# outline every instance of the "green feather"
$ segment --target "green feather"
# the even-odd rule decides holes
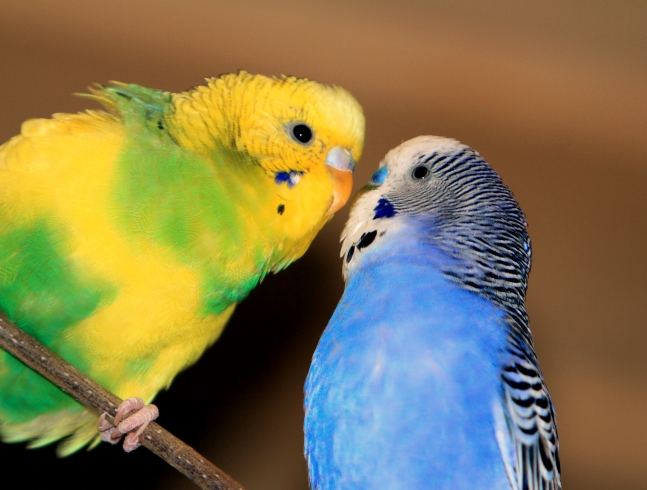
[[[14,229],[0,236],[0,262],[3,266],[1,273],[0,290],[0,308],[16,323],[27,332],[51,348],[55,348],[61,356],[83,371],[89,367],[81,352],[74,348],[74,344],[65,341],[65,332],[90,315],[103,304],[109,304],[117,292],[110,286],[95,278],[78,275],[63,250],[65,239],[61,230],[42,219],[30,225]],[[0,411],[4,414],[2,420],[13,423],[27,421],[44,412],[62,409],[77,405],[74,401],[53,385],[5,352],[0,350]],[[33,403],[35,396],[39,401],[38,405]]]

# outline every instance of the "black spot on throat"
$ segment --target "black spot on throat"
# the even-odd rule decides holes
[[[355,248],[355,246],[351,246],[347,254],[346,259],[346,263],[349,263],[351,260],[353,256]]]
[[[162,120],[158,121],[157,125],[160,130],[164,130],[165,129],[164,126],[163,122],[161,121]]]
[[[372,244],[377,234],[377,230],[373,230],[373,231],[365,233],[363,233],[357,246],[357,249],[360,250],[367,247]]]
[[[280,215],[282,215],[283,214],[285,209],[285,205],[283,204],[279,204],[277,209],[277,213]]]

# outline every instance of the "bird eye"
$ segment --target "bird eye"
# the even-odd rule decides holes
[[[424,180],[429,174],[430,173],[428,168],[424,166],[419,166],[414,169],[412,173],[412,177],[416,180]]]
[[[290,126],[288,130],[290,135],[293,139],[299,143],[306,145],[312,142],[313,138],[313,132],[311,128],[307,125],[303,123],[297,123],[291,126]]]

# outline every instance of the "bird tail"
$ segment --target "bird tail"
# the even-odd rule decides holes
[[[26,423],[10,425],[6,424],[0,425],[0,436],[5,443],[13,443],[29,441],[27,448],[37,448],[64,439],[56,448],[57,457],[67,457],[90,443],[89,449],[95,447],[100,440],[97,430],[97,415],[85,410],[81,413],[75,410],[65,410],[54,414],[40,416]]]

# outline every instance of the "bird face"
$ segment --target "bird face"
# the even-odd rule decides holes
[[[344,89],[294,77],[273,78],[242,71],[208,80],[208,85],[175,96],[173,113],[183,115],[175,118],[188,127],[172,131],[174,139],[188,149],[201,153],[224,150],[240,156],[240,160],[261,168],[270,179],[279,183],[288,182],[292,187],[307,178],[313,186],[300,186],[312,209],[320,207],[314,201],[326,204],[322,214],[329,216],[344,205],[350,195],[355,162],[359,160],[363,146],[365,121],[360,104]]]
[[[345,204],[349,197],[352,187],[352,176],[356,161],[361,157],[364,135],[364,117],[360,106],[350,94],[341,88],[322,85],[308,80],[289,77],[279,79],[248,75],[241,98],[242,104],[239,130],[235,132],[236,136],[236,149],[246,151],[270,176],[280,172],[297,174],[300,179],[321,180],[328,195],[332,194],[327,215],[331,215]]]
[[[531,249],[524,215],[512,194],[492,168],[472,149],[454,140],[429,136],[421,136],[406,142],[389,152],[367,186],[361,190],[352,207],[349,219],[342,235],[345,278],[361,262],[357,259],[370,247],[375,250],[380,242],[397,239],[401,248],[403,239],[420,246],[417,260],[434,260],[445,275],[468,289],[495,300],[512,312],[524,301],[531,256]]]
[[[450,156],[468,148],[454,140],[430,136],[422,136],[413,139],[390,151],[383,160],[367,185],[360,190],[354,201],[349,219],[342,236],[342,254],[345,258],[344,265],[345,274],[354,254],[362,251],[385,236],[406,223],[407,219],[416,216],[422,216],[430,220],[440,213],[446,215],[451,213],[455,203],[450,187],[446,185],[447,179],[436,171],[436,167]]]

